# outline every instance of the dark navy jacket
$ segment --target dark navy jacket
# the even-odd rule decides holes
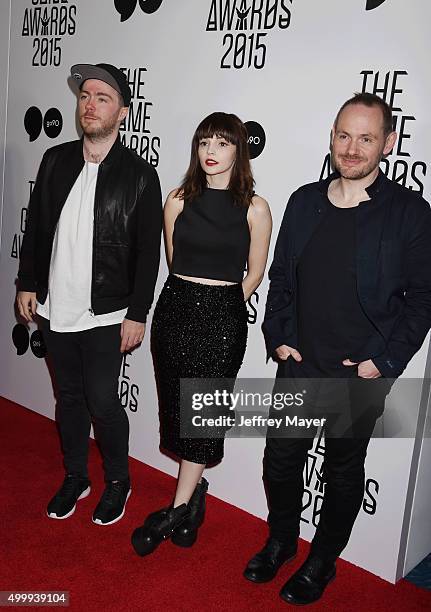
[[[363,310],[375,327],[376,333],[358,353],[348,356],[354,363],[371,359],[384,377],[398,377],[421,346],[431,326],[431,210],[428,203],[418,194],[390,180],[381,172],[367,191],[371,200],[360,204],[357,213],[357,243],[356,266],[358,297]],[[302,350],[297,341],[296,284],[296,271],[298,260],[307,242],[327,211],[327,192],[330,182],[339,176],[334,173],[327,179],[300,187],[290,198],[283,218],[274,253],[274,259],[269,272],[270,283],[263,326],[268,356],[272,356],[276,348],[284,344]]]

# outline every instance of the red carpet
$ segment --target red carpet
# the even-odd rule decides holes
[[[133,490],[125,517],[112,527],[101,527],[91,523],[91,514],[101,492],[103,479],[99,454],[92,442],[90,472],[93,488],[91,495],[80,502],[74,516],[64,521],[49,520],[45,514],[45,505],[63,479],[56,428],[52,421],[0,398],[1,460],[3,479],[0,495],[2,515],[0,590],[66,590],[70,592],[70,610],[121,611],[136,610],[188,612],[244,610],[265,611],[294,609],[278,599],[278,591],[291,572],[300,564],[309,546],[302,541],[298,560],[290,567],[284,568],[273,582],[265,585],[254,585],[241,577],[244,564],[266,538],[266,527],[263,521],[212,497],[208,501],[207,519],[200,531],[198,543],[191,549],[179,549],[170,542],[163,543],[152,556],[140,559],[133,551],[129,542],[131,531],[142,522],[147,513],[163,506],[171,499],[175,481],[170,477],[131,459]],[[351,612],[409,612],[431,610],[431,593],[402,580],[394,586],[346,562],[338,561],[338,578],[328,588],[323,601],[308,607],[309,611],[320,610]]]

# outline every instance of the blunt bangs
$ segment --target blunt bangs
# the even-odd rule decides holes
[[[196,131],[196,140],[198,141],[216,136],[218,138],[222,138],[234,145],[238,145],[239,139],[238,128],[235,121],[228,114],[222,113],[213,113],[201,122]]]

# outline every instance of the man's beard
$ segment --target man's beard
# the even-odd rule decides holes
[[[362,179],[368,176],[378,167],[379,163],[379,159],[373,159],[369,161],[365,165],[361,164],[357,167],[353,166],[354,167],[343,166],[338,158],[334,157],[332,161],[334,167],[340,174],[343,178],[352,180],[357,181]],[[355,157],[350,159],[356,159]]]
[[[117,122],[113,117],[112,119],[106,120],[98,125],[94,125],[93,126],[91,122],[85,126],[82,120],[80,120],[80,124],[83,132],[86,137],[93,141],[105,140],[107,138],[112,135],[116,128]]]

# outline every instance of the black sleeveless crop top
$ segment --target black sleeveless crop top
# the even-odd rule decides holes
[[[173,234],[173,254],[171,270],[174,274],[234,282],[242,282],[248,256],[250,243],[250,234],[247,219],[247,208],[235,204],[231,192],[227,190],[205,188],[201,196],[190,202],[185,200],[183,210],[178,216],[175,222]]]

